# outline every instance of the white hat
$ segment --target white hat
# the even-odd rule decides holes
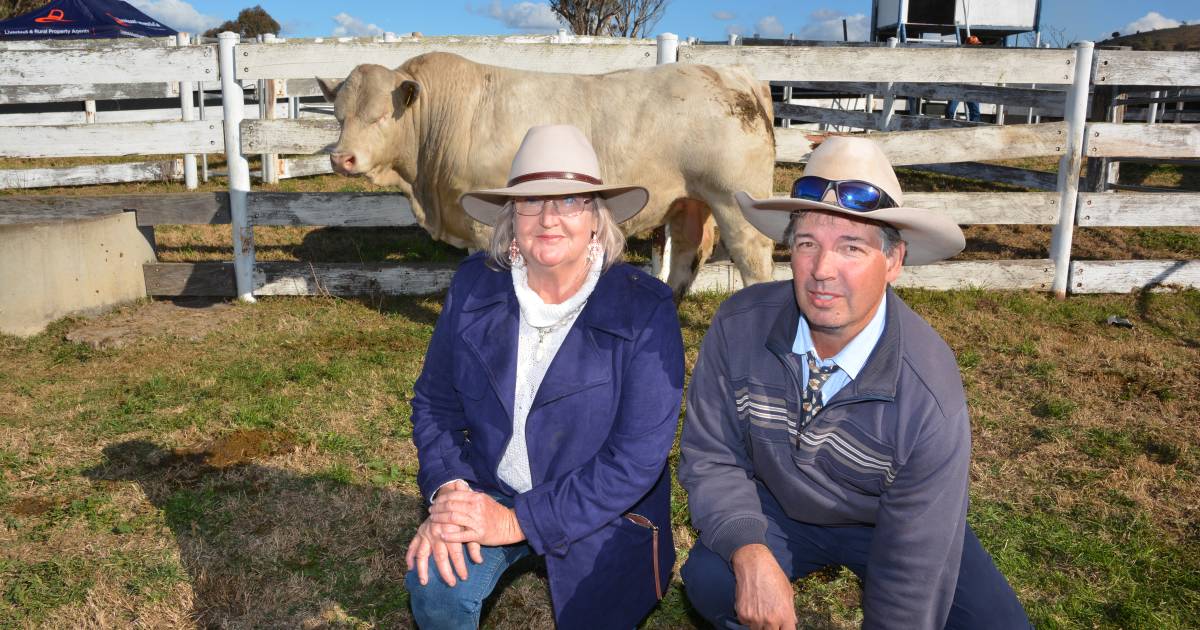
[[[620,223],[634,216],[646,205],[649,195],[645,187],[606,184],[601,180],[599,163],[594,150],[580,129],[570,125],[534,126],[528,130],[512,162],[507,187],[467,192],[459,198],[459,202],[467,213],[477,221],[494,226],[504,205],[513,198],[596,193],[604,198],[614,220]]]
[[[804,171],[804,176],[817,176],[831,181],[858,180],[871,184],[885,193],[899,206],[869,210],[856,210],[838,205],[835,193],[831,202],[788,197],[756,200],[743,191],[735,195],[745,217],[756,229],[776,241],[781,243],[793,211],[806,209],[827,211],[885,223],[897,229],[906,244],[905,265],[923,265],[954,256],[965,248],[965,238],[959,226],[947,217],[928,210],[903,207],[903,194],[890,162],[878,144],[869,139],[861,137],[835,136],[828,138],[813,151]]]

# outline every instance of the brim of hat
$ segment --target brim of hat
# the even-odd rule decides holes
[[[965,246],[965,238],[960,227],[949,218],[928,210],[900,207],[861,212],[846,209],[836,205],[816,201],[779,197],[757,200],[744,192],[737,192],[735,196],[745,218],[758,230],[776,242],[783,242],[785,232],[789,222],[791,212],[799,210],[815,210],[831,212],[857,218],[878,221],[896,227],[906,244],[905,265],[910,266],[928,264],[949,258],[961,252]]]
[[[505,188],[474,191],[463,194],[459,199],[459,203],[471,218],[494,227],[504,205],[513,198],[522,197],[554,196],[573,194],[596,194],[604,198],[611,215],[617,223],[625,222],[640,212],[648,202],[649,196],[647,189],[639,186],[595,185],[567,180],[536,180]]]

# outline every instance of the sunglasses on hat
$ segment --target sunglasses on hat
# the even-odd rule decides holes
[[[867,182],[859,180],[830,180],[816,176],[804,176],[794,181],[791,192],[791,198],[820,201],[832,187],[835,192],[837,205],[849,210],[863,212],[886,208],[898,207],[897,203],[883,190]]]

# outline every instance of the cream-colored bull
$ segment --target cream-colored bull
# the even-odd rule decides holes
[[[417,221],[435,238],[462,247],[485,248],[491,229],[470,219],[456,201],[464,191],[504,187],[512,158],[529,126],[568,122],[587,134],[599,157],[605,180],[640,184],[651,192],[647,209],[621,226],[631,235],[669,222],[673,243],[668,282],[679,298],[687,290],[713,247],[713,218],[720,229],[720,236],[747,284],[771,279],[771,242],[741,218],[733,193],[743,189],[760,198],[771,194],[774,159],[773,113],[768,86],[741,69],[675,64],[596,75],[555,74],[515,70],[475,63],[453,54],[431,53],[412,58],[395,70],[369,64],[357,66],[344,82],[320,81],[327,98],[334,102],[342,133],[330,161],[337,172],[349,175],[365,175],[377,184],[396,186],[410,198]]]

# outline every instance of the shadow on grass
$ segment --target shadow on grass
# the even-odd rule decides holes
[[[1177,188],[1182,192],[1200,190],[1200,167],[1183,165],[1137,163],[1130,162],[1120,164],[1120,182],[1124,184],[1130,184],[1166,188]]]
[[[1181,344],[1189,348],[1200,348],[1200,339],[1183,335],[1175,322],[1163,319],[1159,316],[1161,309],[1156,308],[1154,304],[1155,294],[1152,289],[1159,286],[1163,282],[1168,280],[1171,273],[1184,265],[1187,261],[1179,261],[1171,266],[1165,271],[1153,280],[1151,287],[1142,290],[1137,293],[1136,304],[1138,315],[1144,323],[1152,327],[1161,334],[1177,336]],[[1191,300],[1196,306],[1200,308],[1200,299]]]
[[[135,482],[162,516],[174,535],[194,592],[192,619],[202,627],[338,625],[351,618],[389,628],[409,624],[408,595],[403,586],[405,546],[424,510],[417,496],[379,487],[350,483],[336,473],[301,476],[284,470],[247,463],[250,458],[272,453],[272,449],[295,448],[277,435],[265,453],[245,450],[251,446],[230,446],[230,453],[180,449],[168,450],[147,441],[133,440],[106,446],[104,463],[83,472],[93,482]]]
[[[301,243],[290,249],[290,253],[300,260],[330,262],[383,262],[387,261],[454,262],[459,261],[467,255],[466,251],[432,239],[423,229],[415,227],[375,227],[369,228],[347,227],[328,227],[307,232]]]
[[[258,430],[235,433],[200,449],[166,449],[146,440],[131,440],[104,447],[104,462],[82,473],[94,483],[134,482],[163,517],[172,532],[194,594],[191,620],[203,627],[358,627],[362,622],[377,627],[411,627],[412,621],[404,582],[406,545],[417,525],[426,514],[421,499],[414,493],[349,482],[349,470],[334,468],[324,473],[306,476],[252,463],[253,459],[286,453],[296,448],[288,434]],[[531,556],[505,574],[483,610],[486,627],[543,627],[551,622],[544,560]]]

